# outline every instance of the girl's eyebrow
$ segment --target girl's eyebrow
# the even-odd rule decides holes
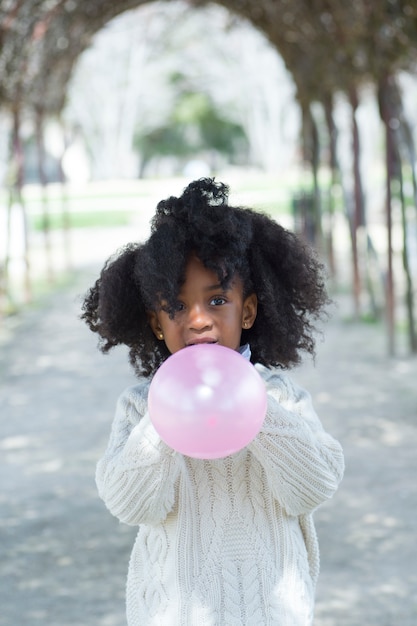
[[[226,288],[222,287],[223,286],[219,283],[203,287],[203,291],[208,293],[209,292],[216,291],[220,291],[223,293],[227,293],[225,292],[229,291],[230,287]],[[182,291],[180,291],[178,295],[179,299],[181,297]]]
[[[228,289],[223,288],[221,284],[219,283],[217,284],[212,285],[205,287],[204,286],[204,291],[209,291],[220,290],[224,292],[228,290]]]

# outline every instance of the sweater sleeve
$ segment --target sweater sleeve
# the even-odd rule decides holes
[[[324,501],[332,497],[342,478],[344,470],[344,457],[340,444],[324,430],[314,410],[308,392],[296,386],[285,375],[274,372],[262,373],[267,385],[268,404],[266,417],[261,431],[248,447],[264,468],[268,482],[274,496],[288,513],[295,516],[309,513]]]
[[[155,524],[164,520],[174,505],[175,495],[175,484],[178,477],[180,464],[178,454],[162,441],[151,423],[147,409],[147,396],[148,384],[128,388],[119,398],[110,438],[106,452],[97,464],[96,479],[99,494],[112,514],[125,523],[132,525],[143,523]]]

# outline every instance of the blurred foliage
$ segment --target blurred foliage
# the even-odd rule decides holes
[[[264,33],[283,58],[296,83],[300,102],[307,102],[323,99],[324,94],[346,91],[366,81],[378,81],[382,75],[404,69],[413,69],[416,61],[417,33],[417,5],[412,0],[354,0],[348,3],[341,3],[337,0],[290,0],[218,0],[220,4],[251,22]],[[114,17],[128,10],[149,3],[144,0],[47,0],[3,0],[0,7],[0,103],[9,107],[28,106],[51,114],[60,112],[64,104],[67,86],[75,62],[79,56],[91,43],[93,35]],[[207,4],[202,0],[189,0],[188,5],[197,7]]]
[[[142,158],[142,169],[153,158],[159,156],[172,156],[194,158],[200,153],[211,151],[226,155],[232,160],[243,155],[247,149],[247,140],[242,126],[224,118],[216,108],[208,95],[200,92],[184,91],[178,95],[167,124],[149,131],[141,132],[137,130],[134,139],[134,145],[140,153]]]

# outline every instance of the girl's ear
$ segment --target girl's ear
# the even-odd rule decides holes
[[[160,324],[157,313],[155,311],[151,311],[149,312],[148,313],[148,320],[152,330],[155,335],[159,340],[163,340],[164,336]]]
[[[257,306],[258,302],[256,294],[253,293],[246,297],[243,304],[242,321],[242,328],[246,330],[251,328],[255,321],[257,314]]]

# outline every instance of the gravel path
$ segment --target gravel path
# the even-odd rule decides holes
[[[78,320],[79,298],[95,277],[95,270],[82,270],[71,287],[52,296],[38,308],[26,313],[3,331],[0,346],[0,468],[1,474],[0,511],[0,626],[124,626],[124,588],[129,556],[136,530],[118,523],[105,509],[97,495],[94,480],[95,465],[106,444],[117,395],[134,380],[122,348],[105,357],[95,349],[96,339]],[[417,375],[417,361],[408,357],[388,359],[381,328],[347,323],[337,311],[326,328],[326,341],[319,345],[316,367],[305,365],[292,375],[310,390],[324,425],[345,447],[347,474],[336,497],[317,511],[316,522],[321,545],[322,567],[317,596],[316,626],[417,626]]]

